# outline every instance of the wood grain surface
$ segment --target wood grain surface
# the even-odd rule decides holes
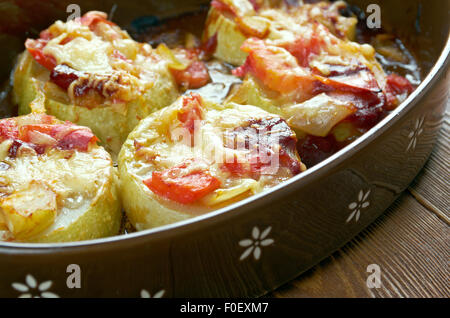
[[[450,100],[445,118],[436,146],[427,164],[411,185],[389,209],[385,214],[345,246],[313,268],[296,279],[268,295],[268,297],[450,297],[449,271],[450,223],[450,145],[449,141],[450,129]],[[370,274],[366,268],[371,264],[378,264],[381,274],[381,286],[377,288],[367,288],[367,280]]]

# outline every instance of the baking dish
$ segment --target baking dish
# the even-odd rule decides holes
[[[408,185],[424,164],[431,152],[444,113],[449,91],[449,43],[448,3],[417,1],[378,1],[382,10],[383,23],[416,49],[422,71],[426,76],[418,88],[401,106],[369,132],[352,144],[304,173],[275,188],[214,212],[172,225],[116,237],[77,243],[39,245],[0,243],[0,297],[15,297],[29,293],[40,296],[81,297],[170,297],[259,296],[281,285],[312,266],[348,241],[378,217]],[[136,16],[150,15],[164,17],[195,10],[205,1],[173,1],[161,3],[154,1],[106,1],[100,6],[93,1],[80,1],[83,11],[95,9],[108,12],[115,7],[115,20],[121,25],[129,25]],[[11,48],[1,60],[3,78],[7,77],[13,64],[13,58],[21,49],[26,29],[41,29],[57,18],[64,18],[67,3],[30,1],[18,8],[26,13],[38,9],[43,14],[19,28],[1,26],[1,46]],[[79,270],[82,288],[70,288],[66,280],[72,272]],[[354,1],[359,7],[364,8],[373,1]]]

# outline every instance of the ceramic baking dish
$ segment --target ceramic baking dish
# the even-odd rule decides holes
[[[314,265],[347,242],[376,219],[405,189],[424,165],[432,150],[443,116],[449,93],[450,77],[449,3],[445,1],[349,1],[363,8],[373,2],[381,5],[383,26],[392,30],[415,49],[424,79],[414,93],[396,110],[361,138],[321,163],[281,185],[217,211],[175,224],[135,233],[91,241],[60,244],[32,244],[0,243],[0,297],[16,297],[30,293],[35,296],[84,297],[237,297],[260,296],[287,282]],[[23,40],[28,30],[44,28],[57,18],[64,19],[67,14],[65,9],[70,1],[35,1],[14,7],[30,18],[22,23],[0,22],[0,59],[2,80],[6,80],[13,65],[13,59],[23,48]],[[164,17],[196,10],[206,1],[109,1],[78,1],[83,11],[93,10],[114,11],[114,20],[121,26],[128,26],[135,17],[148,15]],[[80,274],[81,289],[71,283],[72,273]],[[359,220],[348,216],[356,211],[360,214]],[[1,109],[0,116],[7,116],[9,110]]]

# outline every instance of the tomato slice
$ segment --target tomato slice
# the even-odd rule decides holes
[[[26,142],[30,142],[30,132],[32,132],[36,131],[53,137],[52,134],[53,125],[45,124],[30,124],[28,125],[24,125],[19,128],[19,134],[18,138],[23,141]]]
[[[2,141],[8,139],[17,139],[19,134],[19,132],[17,124],[15,120],[11,118],[7,119],[0,120],[0,141]]]
[[[88,151],[89,145],[95,143],[99,139],[89,130],[91,129],[82,128],[73,131],[68,134],[61,139],[57,144],[57,148],[64,150],[76,149],[80,151]]]
[[[178,85],[185,88],[190,89],[195,89],[200,88],[206,85],[210,81],[210,77],[207,69],[204,62],[198,60],[193,62],[184,70],[172,70],[172,74],[173,74]]]
[[[376,100],[376,103],[383,101],[383,93],[376,80],[374,75],[367,67],[359,65],[339,66],[329,65],[331,72],[328,78],[314,73],[306,67],[299,65],[298,60],[307,65],[310,55],[318,52],[320,45],[320,40],[311,40],[316,48],[311,49],[310,46],[298,45],[291,48],[297,56],[296,58],[286,49],[279,47],[268,45],[262,40],[256,39],[249,39],[243,45],[241,49],[249,54],[245,63],[240,67],[234,70],[233,74],[237,76],[242,77],[249,73],[257,78],[270,89],[283,94],[295,91],[302,92],[303,98],[310,97],[323,92],[332,92],[337,91],[364,95],[366,99]]]
[[[44,47],[48,44],[48,40],[40,39],[27,39],[25,43],[25,46],[28,51],[33,57],[37,63],[38,63],[46,68],[51,71],[57,64],[56,59],[53,57],[49,55],[45,55],[43,52]]]
[[[107,15],[103,12],[91,11],[82,16],[79,21],[82,23],[80,24],[87,26],[92,30],[95,28],[96,24],[101,23],[105,23],[113,26],[117,25],[107,19]]]
[[[204,86],[210,81],[210,77],[206,66],[204,62],[198,59],[200,55],[204,55],[207,53],[203,51],[201,47],[196,49],[177,49],[177,55],[183,56],[183,58],[189,62],[188,66],[184,70],[170,69],[173,75],[177,84],[182,87],[186,89],[196,89]]]
[[[87,151],[90,144],[98,141],[98,138],[93,134],[89,128],[77,126],[70,123],[66,123],[64,124],[51,125],[49,124],[34,124],[24,125],[20,127],[18,137],[21,141],[30,142],[31,138],[30,132],[36,131],[40,133],[45,134],[57,140],[56,147],[63,150],[67,150],[76,149],[80,151]]]
[[[318,36],[317,32],[313,32],[310,38],[302,37],[297,38],[296,40],[291,43],[288,43],[282,46],[293,55],[297,60],[299,64],[303,67],[309,67],[310,58],[315,55],[319,54],[322,48],[326,43]]]
[[[289,93],[295,90],[300,90],[306,93],[313,90],[313,84],[316,80],[309,71],[299,66],[295,58],[284,48],[274,46],[266,45],[263,40],[252,38],[245,41],[241,48],[245,52],[249,54],[245,63],[243,66],[233,71],[233,75],[242,76],[249,72],[265,84],[270,89],[282,93]]]
[[[220,181],[215,177],[209,174],[209,172],[200,170],[194,171],[184,174],[184,169],[186,169],[189,163],[184,163],[180,165],[160,172],[156,171],[152,173],[152,177],[143,181],[144,183],[151,191],[160,196],[182,204],[192,204],[220,187]]]
[[[414,87],[413,86],[408,79],[394,73],[389,75],[388,74],[386,86],[387,108],[389,109],[393,109],[400,104],[399,95],[405,95],[402,97],[405,97],[414,91]]]
[[[178,120],[183,123],[183,127],[185,128],[192,134],[194,133],[195,125],[195,121],[198,121],[202,119],[202,105],[203,101],[200,95],[195,93],[192,93],[183,97],[183,101],[182,108],[178,113]]]
[[[15,140],[9,154],[16,155],[17,151],[23,144],[27,144],[31,148],[35,149],[38,154],[43,154],[48,147],[55,147],[64,150],[76,149],[80,151],[88,151],[90,144],[96,143],[98,139],[89,128],[75,125],[75,124],[68,122],[61,124],[54,124],[55,117],[43,114],[35,114],[36,118],[34,120],[35,124],[27,124],[19,126],[15,119],[8,119],[0,120],[0,142],[6,139],[10,139]],[[39,134],[33,133],[38,132]]]

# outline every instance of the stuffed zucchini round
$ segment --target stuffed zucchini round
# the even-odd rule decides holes
[[[14,98],[18,105],[20,114],[43,111],[60,119],[90,127],[106,148],[114,154],[118,153],[123,142],[128,134],[140,120],[152,112],[173,102],[178,95],[178,87],[170,68],[173,63],[168,57],[156,52],[165,50],[152,49],[151,45],[135,42],[127,33],[108,20],[106,14],[99,12],[89,12],[81,18],[66,22],[58,21],[41,33],[39,40],[28,39],[25,44],[27,49],[20,57],[14,76]],[[44,100],[45,109],[30,109],[29,104],[38,97]]]
[[[333,3],[326,1],[315,3],[304,3],[300,1],[278,1],[256,0],[212,0],[203,35],[204,42],[214,37],[216,41],[215,57],[237,66],[244,63],[248,53],[239,49],[246,39],[253,38],[266,39],[276,41],[284,41],[294,38],[294,34],[303,35],[307,33],[306,25],[311,24],[321,24],[329,29],[332,33],[341,38],[353,40],[355,36],[357,20],[354,16],[346,17],[339,13],[348,5],[343,1],[337,1]]]
[[[189,94],[181,97],[172,105],[157,112],[142,120],[125,142],[119,156],[119,169],[123,204],[129,220],[139,230],[158,226],[186,219],[227,205],[278,184],[299,173],[305,169],[296,150],[296,136],[283,119],[253,106],[232,104],[221,105],[204,100],[197,94]]]
[[[345,17],[340,13],[347,5],[341,1],[331,3],[326,1],[292,7],[283,2],[250,1],[242,0],[215,0],[212,5],[207,22],[205,37],[214,36],[217,42],[216,56],[232,63],[239,62],[239,67],[233,70],[233,74],[243,79],[243,84],[233,91],[226,101],[241,104],[254,105],[283,117],[295,131],[299,140],[299,152],[308,167],[316,164],[350,143],[373,127],[393,109],[397,107],[415,89],[408,79],[394,73],[387,74],[377,59],[377,52],[373,46],[352,41],[355,36],[356,17]],[[240,54],[245,53],[239,61],[227,60],[227,55],[232,57],[238,53],[229,51],[226,44],[231,42],[224,37],[229,37],[240,43]]]
[[[116,187],[116,175],[110,155],[101,147],[97,145],[97,139],[89,128],[75,125],[69,122],[62,122],[51,116],[43,114],[31,114],[24,116],[0,120],[0,240],[20,242],[64,242],[94,239],[118,234],[121,222],[121,210]]]

